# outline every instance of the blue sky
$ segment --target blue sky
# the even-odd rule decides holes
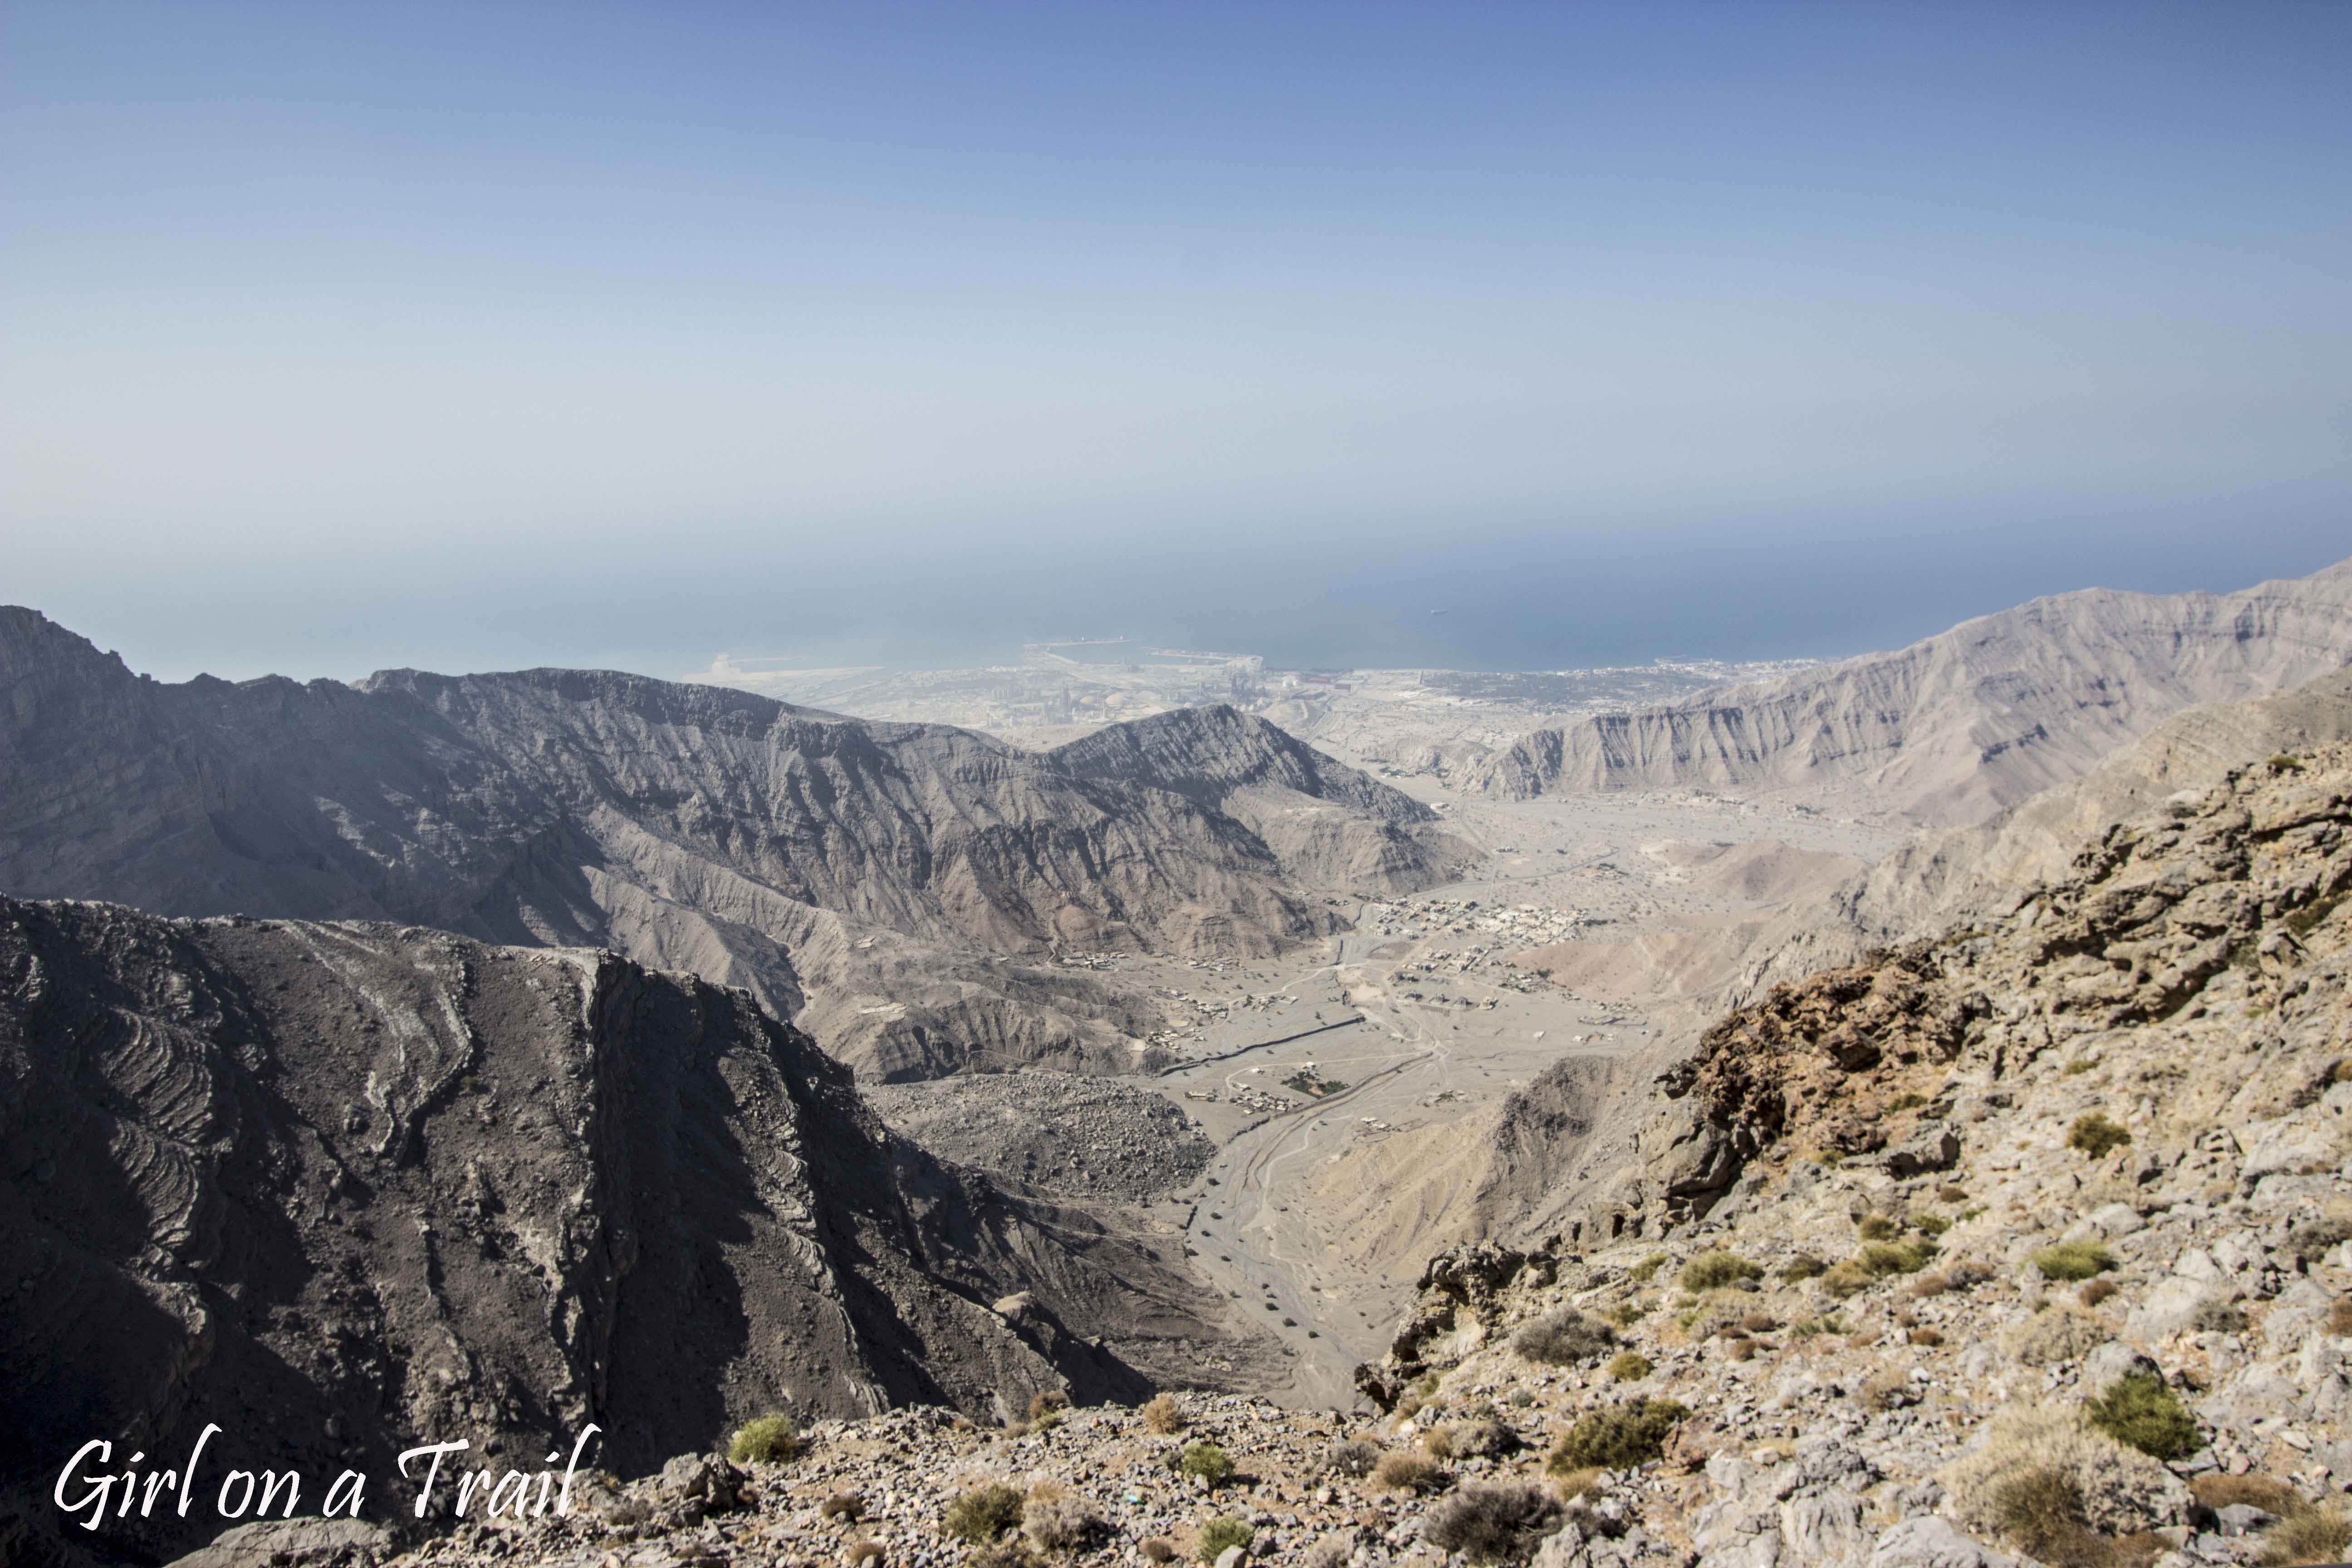
[[[2227,588],[2352,554],[2352,6],[2335,5],[56,5],[19,1],[0,26],[0,587],[163,675],[597,662],[675,673],[725,647],[739,657],[982,658],[1027,636],[1105,631],[1260,648],[1292,661],[1556,666],[1689,653],[1762,657],[1884,647],[2033,594],[2083,585]]]

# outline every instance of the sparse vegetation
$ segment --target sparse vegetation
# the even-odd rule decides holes
[[[2245,1312],[2234,1304],[2216,1300],[2210,1300],[2200,1304],[2190,1318],[2189,1327],[2196,1331],[2231,1334],[2243,1332],[2250,1324]]]
[[[1033,1394],[1027,1405],[1027,1417],[1033,1425],[1045,1421],[1048,1417],[1057,1416],[1068,1408],[1070,1402],[1067,1394],[1060,1390],[1048,1389]]]
[[[1571,1501],[1601,1491],[1606,1471],[1598,1467],[1587,1467],[1565,1471],[1553,1470],[1556,1490],[1564,1500]]]
[[[2264,765],[2273,773],[2302,773],[2305,767],[2304,762],[2295,755],[2281,752],[2269,757]]]
[[[1164,1537],[1154,1536],[1146,1538],[1139,1543],[1139,1552],[1147,1559],[1156,1563],[1165,1563],[1174,1561],[1180,1553],[1172,1542]]]
[[[820,1506],[820,1516],[827,1520],[846,1519],[855,1521],[862,1517],[864,1508],[863,1498],[858,1493],[846,1491],[829,1494]]]
[[[2258,1508],[2284,1519],[2310,1510],[2312,1505],[2289,1484],[2268,1476],[2249,1474],[2241,1476],[2216,1472],[2192,1478],[2189,1483],[2197,1502],[2214,1510],[2239,1503]]]
[[[2174,1480],[2156,1460],[2121,1446],[2086,1423],[2078,1412],[2052,1406],[2019,1405],[1999,1414],[1980,1447],[1946,1471],[1961,1526],[1984,1534],[1999,1534],[2053,1568],[2113,1568],[2154,1558],[2153,1538],[2141,1533],[2166,1521]]]
[[[1696,1294],[1721,1289],[1760,1277],[1761,1269],[1746,1258],[1727,1250],[1715,1250],[1694,1257],[1680,1271],[1679,1281],[1684,1289]]]
[[[884,1561],[886,1554],[883,1545],[870,1535],[861,1531],[845,1543],[843,1555],[847,1568],[871,1568]]]
[[[943,1515],[942,1527],[948,1534],[974,1547],[988,1544],[1022,1521],[1024,1500],[1022,1493],[1003,1482],[989,1482],[963,1492],[950,1501]]]
[[[1654,1369],[1653,1363],[1638,1352],[1628,1350],[1612,1359],[1607,1369],[1612,1379],[1619,1382],[1637,1381],[1650,1375]]]
[[[1515,1452],[1524,1446],[1516,1431],[1502,1422],[1490,1416],[1481,1416],[1455,1423],[1443,1429],[1446,1441],[1446,1457],[1460,1458],[1497,1458]]]
[[[1912,1328],[1908,1333],[1908,1340],[1911,1344],[1924,1348],[1934,1348],[1943,1344],[1943,1337],[1940,1331],[1933,1327],[1925,1325]]]
[[[1658,1253],[1644,1258],[1632,1267],[1628,1272],[1628,1279],[1638,1284],[1647,1284],[1670,1259],[1667,1254]]]
[[[1643,1397],[1616,1406],[1590,1412],[1577,1422],[1548,1459],[1548,1467],[1555,1475],[1591,1467],[1606,1469],[1628,1469],[1662,1457],[1664,1442],[1688,1411],[1673,1401]]]
[[[2095,1159],[2102,1158],[2133,1141],[2128,1130],[2109,1119],[2102,1111],[2091,1111],[2078,1118],[2070,1125],[2066,1139],[2067,1146]]]
[[[1469,1484],[1429,1508],[1423,1530],[1423,1539],[1446,1552],[1461,1552],[1474,1563],[1487,1564],[1523,1562],[1546,1536],[1558,1531],[1565,1515],[1562,1504],[1541,1486],[1527,1482],[1507,1482],[1487,1485]]]
[[[2112,1271],[2119,1266],[2112,1254],[2102,1245],[2086,1241],[2061,1243],[2035,1251],[2030,1260],[2048,1279],[2071,1282],[2088,1279],[2099,1274]]]
[[[1636,1301],[1628,1300],[1609,1310],[1605,1316],[1618,1327],[1628,1327],[1646,1317],[1648,1309]]]
[[[1162,1392],[1140,1406],[1140,1415],[1147,1427],[1153,1432],[1167,1435],[1181,1431],[1187,1423],[1181,1405],[1172,1394]]]
[[[2197,1447],[2197,1422],[2177,1394],[2159,1375],[2139,1372],[2118,1378],[2088,1405],[2089,1418],[2094,1425],[2117,1441],[2158,1459],[2168,1460],[2185,1456]]]
[[[1823,1260],[1810,1254],[1799,1253],[1790,1258],[1780,1269],[1779,1276],[1783,1282],[1796,1283],[1817,1278],[1825,1273],[1830,1266]]]
[[[1580,1364],[1596,1360],[1617,1342],[1616,1333],[1606,1324],[1569,1308],[1546,1314],[1523,1325],[1513,1337],[1512,1348],[1528,1360],[1556,1365]]]
[[[2329,1333],[2340,1337],[2352,1336],[2352,1297],[2339,1297],[2331,1303],[2328,1319]]]
[[[2077,1300],[2084,1306],[2094,1308],[2119,1292],[2120,1287],[2111,1279],[2098,1277],[2084,1282],[2076,1292]]]
[[[1332,1444],[1327,1454],[1326,1465],[1333,1473],[1354,1479],[1360,1479],[1370,1474],[1380,1457],[1380,1451],[1374,1444],[1360,1439],[1342,1439]]]
[[[1382,1455],[1373,1467],[1370,1478],[1372,1484],[1382,1489],[1395,1491],[1430,1491],[1441,1489],[1445,1481],[1445,1473],[1436,1462],[1422,1455],[1398,1450]]]
[[[1223,1447],[1212,1442],[1197,1441],[1185,1446],[1179,1458],[1176,1467],[1179,1472],[1188,1478],[1202,1480],[1213,1488],[1232,1477],[1234,1468],[1232,1459]]]
[[[1865,1215],[1857,1224],[1857,1235],[1864,1241],[1881,1241],[1890,1239],[1898,1235],[1901,1227],[1895,1220],[1885,1215],[1874,1213]]]
[[[2352,1550],[2352,1521],[2338,1508],[2307,1508],[2305,1511],[2284,1519],[2266,1534],[2259,1562],[2265,1568],[2288,1568],[2292,1565],[2323,1564],[2342,1562]]]
[[[745,1423],[731,1436],[727,1452],[730,1460],[740,1463],[783,1464],[797,1457],[802,1444],[796,1427],[789,1417],[780,1413],[768,1413]]]
[[[1034,1483],[1024,1500],[1020,1521],[1023,1533],[1039,1548],[1048,1551],[1072,1551],[1081,1549],[1104,1532],[1107,1525],[1089,1505],[1066,1484],[1049,1478]]]
[[[1234,1547],[1247,1548],[1255,1535],[1254,1528],[1241,1520],[1228,1516],[1220,1516],[1206,1522],[1200,1529],[1196,1554],[1202,1563],[1213,1563],[1227,1549]]]

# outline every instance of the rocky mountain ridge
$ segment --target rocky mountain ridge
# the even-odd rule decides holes
[[[1591,718],[1529,735],[1475,769],[1467,786],[1517,799],[1551,792],[1678,787],[1830,791],[1865,784],[1860,799],[1927,825],[1968,823],[2082,773],[2171,714],[2194,704],[2239,701],[2309,681],[2352,664],[2352,561],[2301,579],[2268,582],[2236,593],[2156,595],[2093,589],[2047,597],[1970,621],[1895,652],[1873,654],[1765,681],[1720,689],[1658,707]]]
[[[1056,949],[1259,953],[1338,927],[1327,892],[1397,890],[1433,882],[1463,851],[1409,799],[1256,723],[1168,716],[1122,756],[1108,738],[1061,761],[946,726],[866,724],[732,690],[597,671],[540,670],[451,678],[398,669],[361,681],[153,682],[27,609],[0,609],[0,889],[22,897],[103,898],[168,914],[410,921],[496,942],[609,946],[648,963],[743,986],[871,1077],[912,1077],[1034,1062],[1127,1068],[1156,1019],[1149,1003],[1045,963]]]

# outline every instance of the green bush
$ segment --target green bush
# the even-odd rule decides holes
[[[1653,1363],[1639,1352],[1629,1350],[1615,1357],[1609,1364],[1607,1369],[1612,1379],[1620,1382],[1637,1381],[1649,1375],[1654,1369]]]
[[[1570,1308],[1540,1316],[1521,1327],[1512,1338],[1513,1349],[1530,1361],[1557,1365],[1578,1364],[1596,1360],[1616,1343],[1616,1334],[1607,1324],[1589,1318]]]
[[[1592,1411],[1580,1418],[1562,1439],[1547,1462],[1552,1473],[1564,1475],[1581,1468],[1629,1469],[1660,1458],[1666,1439],[1688,1413],[1684,1406],[1671,1401],[1643,1397],[1610,1408]]]
[[[2087,1241],[2060,1243],[2033,1252],[2031,1260],[2048,1279],[2062,1281],[2081,1281],[2117,1268],[2117,1262],[2104,1246]]]
[[[1628,1272],[1628,1278],[1637,1284],[1649,1282],[1670,1259],[1667,1254],[1661,1253],[1651,1256],[1632,1266]]]
[[[1228,1516],[1220,1516],[1210,1521],[1200,1528],[1197,1554],[1202,1562],[1213,1563],[1227,1548],[1237,1547],[1247,1548],[1254,1537],[1255,1531],[1252,1526],[1238,1519]]]
[[[2069,1147],[2100,1159],[2132,1142],[2131,1134],[2126,1129],[2108,1119],[2103,1112],[2092,1111],[2079,1118],[2070,1126],[2066,1141]]]
[[[990,1482],[963,1492],[951,1501],[944,1512],[942,1523],[947,1533],[971,1545],[984,1546],[1021,1522],[1024,1500],[1023,1494],[1011,1486],[998,1482]]]
[[[1680,1271],[1679,1281],[1685,1289],[1696,1294],[1723,1288],[1759,1278],[1762,1271],[1759,1267],[1735,1253],[1725,1250],[1715,1250],[1694,1257]]]
[[[2159,1460],[2172,1460],[2192,1452],[2197,1447],[2197,1426],[2191,1414],[2158,1374],[2135,1372],[2114,1381],[2088,1407],[2091,1423],[2120,1443],[2137,1449]]]
[[[1228,1454],[1218,1445],[1204,1441],[1197,1441],[1185,1447],[1178,1459],[1177,1469],[1187,1477],[1204,1480],[1213,1487],[1222,1483],[1232,1476],[1234,1467]]]
[[[769,1413],[747,1422],[733,1434],[728,1451],[729,1459],[740,1463],[782,1464],[794,1458],[800,1451],[800,1439],[792,1419],[780,1413]]]
[[[1904,1242],[1874,1242],[1864,1246],[1856,1255],[1854,1259],[1875,1279],[1917,1272],[1935,1258],[1938,1247],[1931,1237],[1919,1237]]]
[[[1864,1241],[1879,1241],[1891,1239],[1900,1234],[1900,1226],[1889,1216],[1880,1214],[1865,1215],[1857,1224],[1857,1233]]]

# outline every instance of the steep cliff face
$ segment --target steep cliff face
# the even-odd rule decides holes
[[[2148,595],[2095,589],[2047,598],[1969,622],[1897,652],[1872,655],[1770,681],[1729,687],[1676,703],[1538,731],[1499,754],[1472,779],[1473,786],[1517,799],[1551,792],[1670,786],[1764,788],[1864,786],[1867,801],[1927,823],[1969,822],[2078,774],[2173,713],[2197,703],[2238,701],[2309,681],[2352,663],[2352,562],[2300,580],[2268,583],[2231,595]]]
[[[771,1008],[824,1030],[825,1046],[870,1072],[899,1077],[1039,1059],[1124,1066],[1151,1019],[1088,980],[986,961],[1063,947],[1254,953],[1332,929],[1339,918],[1244,818],[1218,808],[1235,783],[1192,778],[1171,755],[1145,779],[1090,772],[950,727],[863,724],[725,689],[602,672],[543,670],[457,679],[394,670],[361,682],[152,682],[28,610],[0,610],[0,888],[22,896],[105,898],[168,914],[402,920],[504,942],[611,946],[641,961],[750,988]],[[1363,776],[1259,738],[1291,770],[1283,787],[1365,841],[1373,881],[1430,880],[1438,853],[1391,819],[1412,816]],[[882,985],[912,968],[925,972],[922,986]]]
[[[0,1322],[0,1476],[48,1474],[93,1433],[180,1451],[206,1421],[314,1474],[375,1466],[405,1443],[465,1436],[531,1458],[589,1420],[605,1427],[605,1463],[627,1471],[708,1444],[764,1409],[853,1414],[918,1401],[992,1414],[1063,1385],[1079,1399],[1139,1396],[1150,1384],[1119,1352],[1131,1340],[1143,1361],[1187,1366],[1224,1344],[1221,1306],[1131,1238],[1085,1235],[1084,1217],[1039,1209],[887,1134],[837,1065],[743,994],[593,952],[493,947],[420,928],[225,920],[164,921],[110,905],[0,901],[0,1273],[11,1294]],[[1025,1291],[1019,1312],[989,1304]]]

